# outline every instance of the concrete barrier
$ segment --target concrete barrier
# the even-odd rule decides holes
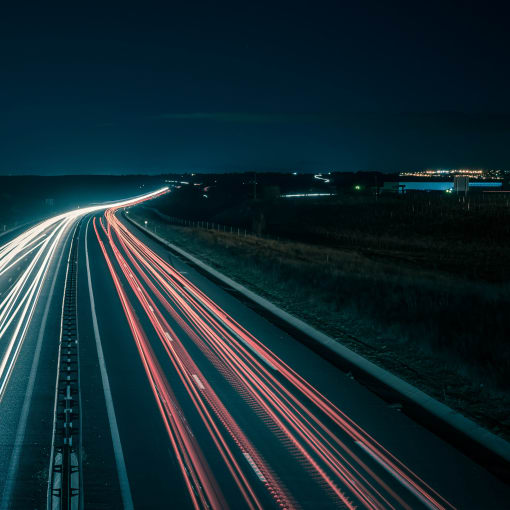
[[[151,231],[128,216],[124,215],[127,220],[150,237],[184,259],[196,269],[211,279],[235,291],[236,296],[247,302],[260,313],[299,340],[346,372],[350,372],[357,380],[388,402],[401,404],[404,413],[448,442],[507,483],[510,483],[510,444],[482,427],[403,380],[352,351],[335,340],[278,307],[266,299],[256,294],[172,243]]]

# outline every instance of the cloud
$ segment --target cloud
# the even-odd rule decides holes
[[[329,115],[309,113],[300,114],[274,113],[239,113],[218,112],[214,113],[170,113],[157,115],[151,118],[156,119],[203,121],[208,121],[230,123],[281,123],[301,121],[309,122],[325,120]]]

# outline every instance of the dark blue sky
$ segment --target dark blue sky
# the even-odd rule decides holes
[[[54,8],[43,2],[3,8],[0,18],[0,173],[122,173],[176,171],[282,170],[397,170],[412,167],[473,167],[510,168],[510,108],[508,54],[510,38],[501,4],[427,2],[334,2],[254,2],[220,3],[170,2],[109,5],[68,3]]]

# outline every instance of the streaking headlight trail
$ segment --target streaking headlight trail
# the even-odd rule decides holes
[[[4,282],[0,297],[0,400],[2,399],[20,351],[43,286],[50,270],[55,253],[59,249],[71,230],[84,215],[110,208],[112,204],[104,204],[78,209],[58,215],[41,222],[0,247],[0,278]],[[115,202],[115,206],[129,206],[155,197],[168,191],[166,187],[153,192],[127,200]],[[7,279],[10,272],[19,268],[17,278]]]

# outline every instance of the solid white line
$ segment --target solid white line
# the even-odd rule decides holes
[[[95,303],[92,286],[90,271],[88,249],[88,232],[89,224],[91,219],[88,219],[85,235],[85,245],[87,276],[94,333],[102,380],[106,405],[113,445],[116,464],[123,505],[126,510],[130,510],[134,509],[128,477],[119,433],[108,376],[105,364],[95,309]]]
[[[8,510],[16,475],[18,469],[22,446],[23,446],[27,423],[37,372],[45,329],[51,303],[57,278],[58,272],[63,256],[65,250],[62,250],[57,264],[44,311],[39,332],[28,382],[20,418],[18,425],[13,449],[3,492],[1,503],[0,510]]]
[[[374,460],[382,467],[405,487],[428,508],[431,510],[436,510],[443,507],[434,504],[427,499],[398,473],[374,452],[366,446],[363,442],[359,441],[354,442],[362,449]]]

